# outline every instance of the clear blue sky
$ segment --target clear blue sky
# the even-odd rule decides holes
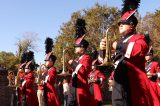
[[[40,52],[36,53],[35,52],[35,56],[36,62],[41,63],[39,62],[43,63],[44,57],[44,41],[47,36],[54,38],[57,35],[61,25],[69,20],[72,13],[78,10],[85,9],[89,8],[93,6],[98,2],[99,4],[117,7],[121,9],[122,0],[0,0],[0,51],[3,51],[16,53],[17,48],[16,47],[15,43],[16,43],[18,38],[22,38],[22,35],[26,32],[33,32],[38,33],[38,38],[40,39],[37,43],[38,47],[39,45]],[[139,9],[140,14],[143,16],[148,12],[153,12],[157,9],[160,9],[160,1],[158,0],[141,0],[141,5]]]

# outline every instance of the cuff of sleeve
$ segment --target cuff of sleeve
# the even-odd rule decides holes
[[[157,73],[158,78],[160,78],[160,73]]]
[[[99,78],[97,81],[98,84],[102,84],[103,80],[102,78]]]
[[[100,84],[102,84],[103,80],[104,79],[100,78]]]

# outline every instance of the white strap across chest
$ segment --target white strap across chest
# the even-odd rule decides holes
[[[43,82],[47,83],[47,81],[49,77],[49,76],[48,74],[45,78],[45,81]],[[50,70],[49,68],[48,73]]]
[[[26,81],[25,79],[22,83],[22,87],[25,85]]]
[[[132,52],[135,42],[130,42],[128,45],[125,55],[126,58],[130,58]]]

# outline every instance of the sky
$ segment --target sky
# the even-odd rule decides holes
[[[35,59],[38,64],[43,63],[44,61],[45,50],[44,46],[44,42],[47,36],[48,37],[55,38],[58,34],[61,26],[68,21],[69,21],[72,13],[83,9],[88,9],[95,5],[95,3],[99,3],[100,5],[104,5],[116,7],[120,9],[122,8],[121,3],[122,5],[122,0],[0,0],[0,51],[12,52],[15,54],[17,50],[17,46],[15,45],[19,38],[20,40],[24,34],[28,32],[33,32],[38,34],[39,35],[35,38],[38,38],[37,42],[34,43],[38,46],[38,52],[35,52]],[[139,11],[141,16],[143,17],[148,12],[153,13],[151,12],[155,12],[156,9],[160,9],[160,1],[158,0],[141,0],[141,2],[140,6],[138,10]]]

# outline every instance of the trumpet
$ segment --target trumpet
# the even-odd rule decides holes
[[[63,49],[62,60],[62,66],[63,64],[62,72],[59,74],[57,75],[62,76],[67,76],[72,74],[69,74],[69,71],[65,70],[66,66],[65,65],[65,54],[68,49],[71,49],[69,48],[65,48]]]
[[[43,79],[44,81],[44,79],[46,75],[47,74],[45,74],[48,70],[45,64],[41,64],[39,67],[39,69],[37,71],[37,84],[40,84]]]
[[[112,66],[113,64],[111,58],[111,40],[109,40],[109,38],[108,33],[110,28],[109,27],[106,31],[106,38],[105,36],[106,40],[106,49],[105,54],[106,52],[104,60],[102,64],[99,66]]]

